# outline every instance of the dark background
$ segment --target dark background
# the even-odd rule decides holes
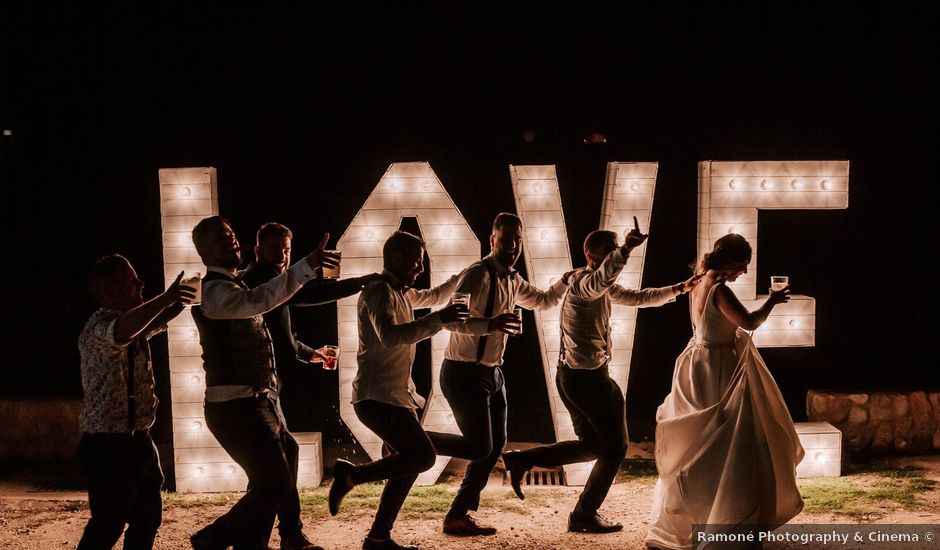
[[[849,210],[760,212],[760,291],[771,273],[789,273],[795,292],[817,298],[817,346],[762,350],[797,420],[803,419],[808,388],[936,388],[936,277],[929,267],[936,236],[936,165],[928,160],[935,117],[933,22],[925,1],[871,9],[856,3],[796,3],[777,10],[722,3],[721,11],[666,2],[649,9],[561,11],[547,3],[528,7],[465,10],[446,3],[362,5],[326,11],[320,6],[272,11],[196,3],[178,9],[127,4],[111,9],[53,8],[18,11],[6,2],[0,11],[0,128],[12,130],[0,147],[3,267],[0,271],[3,346],[0,397],[81,395],[76,338],[93,307],[83,288],[82,273],[96,257],[117,250],[130,258],[152,294],[159,290],[162,268],[157,169],[162,167],[215,166],[219,171],[220,208],[247,245],[259,223],[275,219],[293,227],[296,259],[328,230],[337,240],[391,162],[427,160],[484,244],[497,211],[515,211],[507,164],[556,164],[574,263],[581,266],[580,241],[598,223],[607,161],[658,161],[659,169],[644,284],[657,287],[684,279],[695,256],[697,162],[703,160],[851,160]],[[631,438],[652,437],[654,410],[669,390],[673,362],[691,334],[685,300],[677,305],[640,312],[628,392]],[[533,330],[511,341],[506,358],[511,440],[552,440],[548,403]],[[323,430],[336,441],[346,437],[337,420],[335,373],[288,367],[285,407],[294,430]],[[293,314],[306,342],[317,345],[335,341],[335,310],[325,307]],[[165,339],[152,341],[162,398],[157,439],[171,440]],[[415,375],[427,385],[428,353],[425,345]],[[606,135],[607,144],[583,145],[582,139],[595,131]]]

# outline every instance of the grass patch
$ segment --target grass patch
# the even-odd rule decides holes
[[[213,494],[206,496],[200,495],[198,496],[186,493],[164,492],[162,494],[163,509],[178,508],[185,509],[202,507],[207,506],[229,506],[233,504],[243,495],[239,493],[225,493]]]
[[[858,470],[854,473],[840,478],[826,478],[802,481],[800,487],[804,500],[804,511],[810,513],[819,513],[830,512],[857,518],[876,518],[884,515],[886,508],[899,507],[906,509],[916,509],[919,505],[918,496],[936,489],[936,482],[920,476],[920,469],[912,467],[894,468],[888,467],[876,468],[863,472]]]
[[[86,510],[89,508],[87,501],[69,501],[62,503],[59,507],[59,511],[70,512],[78,512]]]
[[[657,477],[658,473],[654,461],[650,460],[624,460],[621,465],[621,469],[620,476],[622,480],[653,478]]]
[[[404,503],[401,512],[401,517],[415,519],[442,518],[449,509],[456,494],[457,487],[453,484],[439,483],[429,487],[413,487]],[[553,491],[543,489],[527,491],[525,501],[520,501],[507,485],[505,492],[485,493],[481,496],[481,510],[528,514],[531,508],[542,506],[554,498]],[[371,515],[375,513],[384,487],[384,482],[360,484],[344,497],[341,507],[341,514],[358,515]],[[317,517],[325,517],[328,513],[327,508],[328,488],[323,487],[312,490],[306,490],[301,493],[301,505],[303,511]]]
[[[848,503],[852,502],[865,493],[855,486],[849,478],[844,477],[840,478],[827,478],[801,483],[801,493],[804,500],[804,512],[817,513],[840,511],[848,507]]]

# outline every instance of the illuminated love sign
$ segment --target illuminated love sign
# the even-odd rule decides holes
[[[748,273],[730,286],[750,310],[765,298],[756,294],[757,214],[758,209],[843,209],[848,207],[848,161],[791,161],[723,162],[708,161],[699,163],[698,255],[706,253],[717,238],[731,231],[747,237],[755,252]],[[357,276],[382,270],[382,245],[405,217],[414,217],[427,244],[432,287],[481,258],[481,244],[427,162],[391,164],[336,245],[343,253],[344,276]],[[241,469],[228,457],[205,427],[202,408],[204,385],[200,345],[192,318],[188,311],[170,323],[169,354],[177,487],[180,491],[229,491],[244,488],[246,479]],[[532,282],[543,289],[572,267],[560,193],[554,165],[509,167],[516,208],[525,225],[525,264]],[[189,237],[192,228],[201,218],[218,214],[215,168],[160,169],[165,277],[168,285],[182,268],[189,272],[205,271]],[[644,229],[650,226],[658,163],[612,163],[608,167],[599,228],[623,234],[635,215]],[[352,383],[358,369],[355,351],[358,347],[356,296],[337,302],[339,345],[344,352],[339,370],[340,416],[372,459],[381,458],[382,440],[359,421],[351,407]],[[789,303],[778,305],[762,327],[753,333],[756,345],[765,347],[812,346],[815,342],[815,299],[795,294]],[[559,307],[535,313],[539,341],[556,437],[559,441],[576,438],[570,418],[553,384],[559,349]],[[421,425],[430,430],[460,433],[440,388],[440,368],[449,333],[442,332],[432,337],[432,383]],[[636,307],[613,305],[611,318],[612,344],[611,376],[626,390],[635,331]],[[634,251],[617,282],[629,288],[641,287],[646,243]],[[593,462],[565,466],[568,484],[583,485]],[[418,484],[433,484],[449,459],[440,456],[433,468],[419,477]],[[302,456],[301,473],[313,457]],[[312,480],[301,475],[298,483],[309,485]]]

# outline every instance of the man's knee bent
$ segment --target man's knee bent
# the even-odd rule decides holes
[[[436,461],[436,454],[434,449],[431,445],[426,448],[420,449],[418,453],[415,456],[414,462],[420,473],[428,470],[433,467]]]

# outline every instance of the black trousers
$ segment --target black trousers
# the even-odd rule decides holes
[[[475,363],[450,361],[445,359],[442,366],[440,383],[444,395],[448,401],[462,435],[458,435],[433,432],[429,433],[439,455],[463,458],[469,460],[464,477],[447,516],[454,517],[462,516],[470,510],[478,510],[480,494],[486,485],[490,474],[504,449],[507,438],[507,404],[503,373],[499,367],[492,367]]]
[[[219,403],[205,403],[205,413],[207,426],[223,448],[246,472],[249,480],[248,491],[229,511],[203,530],[215,540],[243,549],[266,548],[276,515],[280,520],[279,529],[282,537],[298,532],[301,528],[299,496],[296,485],[299,446],[289,432],[275,402],[264,396],[254,398],[245,398]]]
[[[369,536],[378,539],[387,539],[403,503],[419,474],[431,468],[436,460],[435,449],[431,440],[421,427],[416,412],[411,409],[370,400],[354,403],[354,409],[360,421],[383,439],[391,453],[379,460],[354,467],[352,471],[352,482],[360,483],[387,479]]]
[[[124,542],[124,549],[151,549],[158,529],[162,520],[162,504],[160,490],[164,480],[156,448],[148,432],[139,432],[135,434],[84,434],[80,443],[79,452],[83,470],[88,478],[89,505],[91,516],[78,546],[79,550],[111,549],[118,540],[127,525]]]
[[[525,466],[554,467],[597,459],[575,509],[576,512],[590,514],[596,512],[605,499],[626,453],[628,443],[625,413],[625,403],[619,386],[611,379],[607,365],[594,370],[573,369],[561,363],[557,369],[556,384],[560,396],[572,419],[578,441],[565,441],[533,448],[520,452],[519,457]]]

